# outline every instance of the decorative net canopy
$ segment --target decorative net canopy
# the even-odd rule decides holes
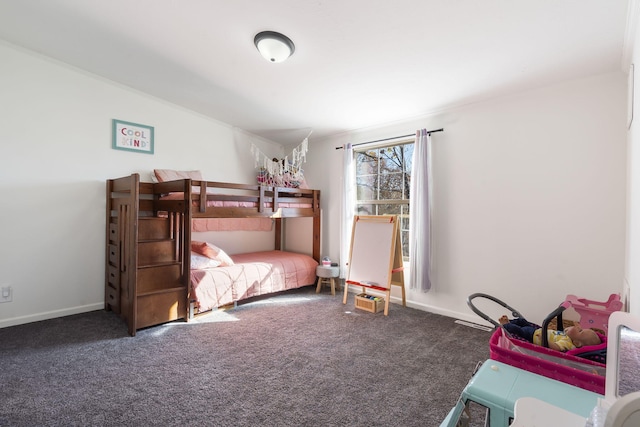
[[[251,144],[251,153],[254,159],[254,166],[258,171],[257,179],[260,185],[297,188],[304,180],[302,165],[306,160],[306,154],[308,150],[308,140],[309,134],[298,146],[294,148],[290,154],[282,159],[272,158],[263,153],[255,144]]]

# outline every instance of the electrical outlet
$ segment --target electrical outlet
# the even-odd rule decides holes
[[[0,297],[0,303],[11,302],[12,302],[12,298],[13,294],[11,286],[4,286],[1,288]]]

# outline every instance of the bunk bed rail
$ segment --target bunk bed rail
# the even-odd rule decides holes
[[[320,215],[320,194],[319,190],[251,185],[195,180],[191,180],[191,186],[192,190],[191,199],[197,209],[193,213],[194,217],[244,217],[266,216],[275,218],[280,217],[306,217]],[[256,205],[254,206],[235,206],[233,210],[223,204],[230,201]]]

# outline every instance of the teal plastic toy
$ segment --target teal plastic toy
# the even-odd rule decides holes
[[[482,425],[494,427],[508,427],[513,420],[515,403],[520,397],[533,397],[564,409],[586,418],[597,404],[599,398],[605,397],[599,394],[558,381],[547,378],[494,360],[489,359],[482,364],[472,377],[463,391],[458,401],[439,427],[456,427],[472,425]],[[480,422],[473,418],[481,418]]]

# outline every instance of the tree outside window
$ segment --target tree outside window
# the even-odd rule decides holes
[[[402,251],[404,260],[408,261],[409,213],[410,187],[412,160],[414,142],[374,148],[355,152],[356,178],[356,215],[398,215],[401,233]]]

